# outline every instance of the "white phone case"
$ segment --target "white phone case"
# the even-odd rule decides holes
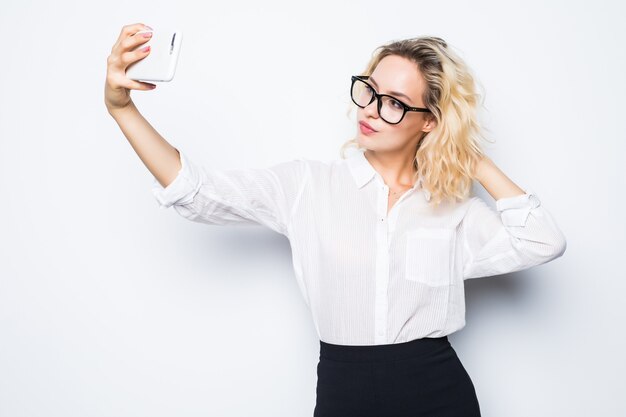
[[[129,65],[126,70],[126,76],[131,79],[139,81],[160,82],[167,82],[173,79],[176,69],[182,41],[182,31],[161,28],[157,28],[152,31],[148,30],[142,30],[132,36],[139,36],[146,32],[153,32],[152,36],[148,41],[141,44],[132,51],[151,45],[151,49],[147,56]]]

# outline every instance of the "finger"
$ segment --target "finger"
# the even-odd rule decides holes
[[[151,39],[151,35],[147,37],[142,35],[133,35],[121,41],[120,45],[121,51],[127,51],[137,46],[147,42]]]
[[[135,23],[137,24],[128,25],[124,26],[121,31],[120,38],[126,38],[133,35],[141,30],[148,30],[151,28],[150,27],[142,23]]]
[[[131,64],[147,56],[150,52],[150,50],[144,51],[140,47],[138,50],[132,51],[122,53],[118,62],[117,61],[117,66],[125,69]]]
[[[126,77],[120,84],[123,87],[128,89],[139,90],[152,90],[156,88],[156,84],[138,81],[133,80]]]
[[[122,27],[120,34],[115,44],[113,49],[122,43],[123,41],[137,32],[141,30],[150,30],[150,27],[142,23],[134,23],[136,24],[126,25]]]

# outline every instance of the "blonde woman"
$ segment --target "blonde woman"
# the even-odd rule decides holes
[[[362,73],[349,78],[351,105],[357,109],[357,136],[342,146],[341,158],[328,162],[297,158],[265,168],[212,169],[195,164],[191,158],[166,142],[139,113],[129,96],[131,89],[149,89],[150,85],[126,79],[125,67],[150,53],[129,51],[148,40],[133,34],[148,27],[142,24],[125,26],[109,57],[105,91],[106,107],[155,179],[153,193],[161,207],[172,207],[188,220],[214,225],[237,224],[260,224],[286,236],[291,244],[296,281],[311,311],[320,342],[314,417],[481,416],[474,384],[446,337],[465,326],[464,283],[466,279],[507,273],[546,263],[564,254],[567,240],[537,195],[516,185],[481,151],[482,134],[476,115],[480,100],[472,74],[461,58],[439,37],[421,37],[396,41],[379,47]],[[478,181],[496,201],[497,212],[470,192],[473,180]]]

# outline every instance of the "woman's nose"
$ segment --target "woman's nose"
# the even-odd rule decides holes
[[[369,116],[378,117],[378,110],[377,106],[379,101],[375,98],[372,102],[363,109],[365,114]]]

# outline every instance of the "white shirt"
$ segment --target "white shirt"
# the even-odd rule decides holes
[[[291,246],[294,271],[299,288],[310,310],[320,340],[333,344],[354,345],[388,344],[406,342],[417,338],[445,336],[465,326],[464,280],[513,272],[545,263],[563,255],[567,241],[552,216],[533,192],[496,201],[497,213],[478,197],[472,196],[459,203],[443,203],[436,210],[428,206],[430,195],[419,181],[399,199],[387,214],[389,188],[363,154],[363,149],[353,149],[349,157],[328,162],[299,158],[264,168],[217,170],[199,166],[180,151],[182,166],[175,180],[164,189],[154,177],[152,192],[162,208],[173,206],[178,213],[189,220],[213,225],[255,224],[265,226],[287,237]]]

